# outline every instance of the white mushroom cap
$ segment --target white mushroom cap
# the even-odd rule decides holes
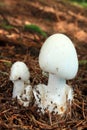
[[[20,79],[25,82],[27,82],[28,81],[30,77],[30,73],[28,68],[24,62],[18,61],[14,63],[11,68],[10,79],[12,81],[14,81]]]
[[[51,36],[46,40],[41,49],[39,57],[39,62],[41,69],[47,72],[54,74],[56,74],[58,77],[66,79],[70,79],[74,78],[78,70],[78,60],[76,51],[74,46],[72,42],[68,37],[63,34],[55,34]]]

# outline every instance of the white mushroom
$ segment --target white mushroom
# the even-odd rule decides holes
[[[66,84],[66,80],[72,79],[76,76],[78,69],[78,60],[76,51],[74,46],[72,42],[68,37],[63,34],[55,34],[51,36],[45,41],[45,42],[42,47],[39,56],[39,63],[42,70],[49,73],[48,85],[40,84],[36,86],[34,90],[33,90],[36,101],[37,102],[35,102],[43,113],[45,113],[45,110],[47,110],[50,112],[54,112],[60,114],[64,114],[64,113],[67,109],[67,101],[71,101],[69,102],[71,103],[73,99],[73,92],[72,88],[68,85]]]
[[[17,98],[21,105],[22,103],[22,105],[27,106],[29,105],[25,105],[23,104],[27,104],[25,103],[24,102],[26,101],[22,100],[22,95],[23,95],[26,88],[26,87],[29,88],[28,91],[29,95],[26,95],[26,98],[28,103],[26,103],[29,104],[30,101],[32,96],[32,87],[28,84],[30,84],[29,77],[30,79],[30,73],[28,68],[24,62],[18,61],[16,62],[12,65],[10,75],[10,79],[13,83],[14,84],[13,88],[13,92],[12,97],[14,98],[18,97]]]

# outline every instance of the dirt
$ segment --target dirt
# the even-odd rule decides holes
[[[87,62],[83,62],[87,60],[87,10],[70,4],[61,0],[45,0],[47,1],[39,0],[32,0],[34,1],[28,0],[19,0],[21,1],[15,0],[0,0],[0,130],[6,129],[7,130],[87,130]],[[9,78],[10,70],[12,63],[18,60],[25,62],[28,66],[30,70],[31,75],[30,79],[32,87],[33,86],[39,83],[47,84],[47,77],[42,75],[42,72],[39,66],[38,59],[39,52],[42,45],[47,38],[35,32],[28,31],[24,30],[25,23],[34,24],[38,26],[47,33],[47,37],[55,33],[63,33],[71,38],[76,48],[78,56],[79,61],[83,61],[79,65],[79,70],[77,76],[73,80],[69,80],[68,83],[73,87],[74,93],[74,100],[72,106],[71,112],[71,116],[67,113],[62,117],[55,115],[50,115],[47,113],[44,115],[36,113],[37,107],[32,106],[25,108],[19,105],[16,100],[12,99],[12,93],[13,85]],[[5,24],[14,27],[10,29],[5,28]]]

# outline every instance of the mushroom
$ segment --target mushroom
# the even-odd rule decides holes
[[[28,106],[30,101],[32,98],[32,88],[30,84],[29,86],[30,82],[29,80],[30,76],[30,73],[28,68],[24,62],[18,61],[16,62],[12,65],[10,75],[10,79],[13,83],[14,84],[13,88],[13,92],[12,97],[14,98],[18,97],[17,98],[20,104],[25,105],[23,106]],[[28,92],[25,93],[30,93],[28,95],[24,94],[24,93],[26,89],[27,87]],[[23,96],[25,95],[26,96],[26,100],[23,100],[22,97]],[[25,103],[26,101],[27,99],[27,103]]]
[[[67,102],[70,102],[70,106],[73,99],[73,90],[70,86],[66,84],[66,80],[72,79],[76,76],[78,69],[78,60],[76,51],[74,46],[72,42],[66,35],[60,33],[58,34],[54,34],[48,38],[42,46],[41,50],[40,51],[39,58],[39,62],[40,68],[44,71],[49,73],[48,85],[40,84],[36,86],[35,87],[33,91],[35,98],[35,104],[39,107],[38,111],[39,110],[43,113],[45,113],[47,111],[57,113],[61,115],[63,115],[68,108]]]

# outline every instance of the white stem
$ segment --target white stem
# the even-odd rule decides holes
[[[21,80],[17,80],[15,81],[14,82],[13,94],[13,98],[20,96],[22,94],[24,90],[24,82]]]
[[[49,89],[50,93],[55,94],[59,91],[62,91],[63,90],[63,86],[64,88],[66,84],[66,80],[65,79],[57,78],[59,77],[53,74],[49,74],[48,87],[48,91]]]

